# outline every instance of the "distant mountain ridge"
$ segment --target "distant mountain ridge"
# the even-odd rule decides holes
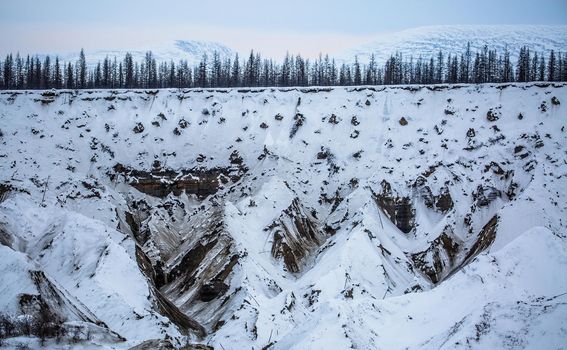
[[[97,62],[104,60],[107,55],[112,59],[116,56],[117,60],[122,60],[127,52],[132,54],[134,61],[139,61],[143,60],[147,51],[152,51],[153,55],[157,62],[168,62],[172,60],[176,62],[182,59],[187,61],[191,65],[197,64],[206,53],[209,58],[212,58],[214,51],[218,52],[222,58],[231,57],[235,54],[234,50],[221,43],[215,42],[192,40],[173,40],[162,44],[133,49],[97,50],[84,50],[88,66],[96,65]],[[58,54],[61,60],[67,62],[75,62],[79,57],[79,51],[65,54]]]
[[[437,54],[440,50],[447,54],[459,54],[465,51],[467,42],[471,42],[472,52],[481,50],[485,44],[492,49],[503,51],[507,45],[510,50],[512,58],[516,59],[519,48],[524,45],[537,52],[547,52],[551,50],[566,52],[567,48],[567,25],[441,25],[414,28],[381,35],[372,41],[337,53],[333,56],[343,62],[353,62],[356,55],[361,63],[365,63],[369,61],[371,54],[374,54],[377,62],[382,63],[386,61],[390,55],[400,52],[403,56],[409,59],[410,56],[428,58]]]
[[[382,64],[392,55],[399,51],[408,60],[410,56],[428,58],[436,55],[440,50],[447,54],[461,54],[466,50],[466,42],[470,42],[472,51],[480,51],[486,45],[490,48],[502,52],[506,46],[510,49],[513,61],[515,61],[520,47],[527,46],[534,52],[567,51],[567,25],[438,25],[413,28],[396,32],[381,34],[371,41],[367,43],[337,52],[329,52],[330,56],[335,58],[338,62],[353,63],[356,56],[361,63],[367,63],[373,53],[378,64]],[[93,66],[107,56],[121,60],[127,52],[131,53],[135,61],[139,61],[143,59],[147,50],[152,52],[157,62],[187,60],[190,65],[197,65],[205,53],[210,59],[215,51],[219,52],[221,59],[234,56],[237,51],[219,42],[215,42],[192,40],[172,40],[162,44],[149,46],[141,48],[129,48],[109,50],[89,50],[85,52],[88,66]],[[58,54],[61,60],[67,62],[75,62],[79,56],[79,51],[70,53]]]

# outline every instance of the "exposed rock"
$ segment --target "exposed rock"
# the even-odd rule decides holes
[[[178,123],[178,126],[182,129],[184,129],[188,127],[189,123],[184,119],[180,119]]]
[[[474,128],[469,128],[466,134],[467,137],[471,138],[476,136],[476,133]]]
[[[275,120],[279,121],[283,120],[284,116],[283,118],[283,115],[282,115],[278,113],[279,114],[276,114],[274,118],[275,118]]]
[[[116,172],[126,176],[132,186],[144,193],[157,197],[163,198],[172,193],[177,196],[184,192],[188,194],[196,195],[202,198],[217,192],[221,183],[223,178],[228,178],[236,182],[246,170],[244,167],[232,168],[195,169],[179,171],[179,173],[171,170],[147,171],[142,171],[129,169],[118,164],[113,168]],[[233,159],[236,162],[239,156],[237,153]]]
[[[136,133],[142,133],[144,130],[144,125],[141,123],[139,121],[133,129],[133,132]]]
[[[415,210],[409,197],[403,197],[393,194],[391,186],[387,181],[383,180],[381,184],[382,188],[380,193],[373,193],[373,197],[378,205],[386,215],[390,221],[396,225],[402,232],[407,233],[411,232],[415,225]]]
[[[321,147],[321,151],[317,153],[317,159],[322,160],[329,158],[332,155],[329,149],[327,148]]]
[[[479,185],[476,190],[473,194],[473,198],[476,202],[476,205],[480,207],[488,206],[491,203],[497,198],[501,198],[501,191],[493,187],[489,186],[485,186]]]
[[[552,106],[553,105],[560,105],[560,103],[559,99],[555,96],[554,95],[551,99]]]
[[[530,151],[526,149],[526,147],[522,145],[516,145],[514,149],[514,153],[515,157],[520,159],[524,159],[530,155]]]
[[[493,122],[499,119],[499,115],[492,110],[489,110],[487,113],[486,117],[488,121]]]
[[[303,124],[305,120],[305,118],[302,113],[297,113],[294,117],[294,124],[291,129],[289,138],[291,139],[294,137],[298,130]],[[300,100],[301,99],[297,100],[300,101]]]
[[[268,125],[264,122],[263,121],[260,125],[260,128],[265,129],[269,128],[268,127]]]
[[[443,186],[440,191],[439,195],[433,195],[433,194],[429,186],[426,185],[427,182],[426,177],[420,177],[415,181],[413,186],[417,189],[420,196],[428,208],[433,209],[437,211],[442,213],[446,213],[453,208],[454,204],[448,188],[447,186]]]
[[[11,185],[7,184],[1,184],[0,182],[0,203],[4,201],[7,196],[9,192],[13,190],[13,188]]]
[[[360,123],[357,118],[357,116],[353,116],[351,119],[351,124],[354,126],[358,126]]]
[[[435,284],[439,282],[453,270],[458,263],[457,259],[462,243],[453,235],[452,230],[449,226],[446,226],[441,234],[434,240],[430,244],[427,250],[417,253],[411,254],[411,258],[416,266]]]
[[[409,123],[408,122],[405,117],[403,117],[399,120],[399,124],[403,126],[405,126]]]
[[[496,231],[498,223],[498,216],[496,215],[490,219],[488,223],[484,225],[477,237],[474,244],[470,248],[461,265],[462,266],[467,264],[475,257],[480,253],[489,247],[494,241],[496,237]]]
[[[332,114],[328,120],[328,123],[332,124],[336,124],[335,125],[339,123],[337,116],[334,114]]]
[[[213,280],[205,284],[200,288],[199,293],[199,299],[204,302],[208,302],[213,300],[225,294],[228,289],[228,285],[221,281],[217,280]]]
[[[243,163],[243,158],[242,158],[237,150],[234,150],[229,157],[229,160],[231,164],[234,164],[239,165]]]
[[[306,261],[313,251],[320,247],[326,238],[326,234],[320,231],[318,227],[317,220],[309,213],[304,210],[297,198],[295,198],[290,206],[282,212],[281,216],[265,229],[273,235],[273,241],[271,251],[273,257],[277,259],[283,259],[285,265],[288,271],[294,273],[300,272]]]

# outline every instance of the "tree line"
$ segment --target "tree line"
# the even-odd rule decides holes
[[[485,45],[482,50],[473,52],[469,42],[462,54],[445,53],[441,51],[433,57],[404,57],[400,52],[390,56],[384,64],[378,65],[373,54],[367,64],[361,64],[356,57],[353,64],[340,63],[326,55],[310,60],[298,55],[286,55],[282,63],[263,57],[252,50],[247,58],[242,59],[238,56],[222,58],[218,52],[214,52],[211,57],[204,55],[198,64],[190,66],[186,60],[158,62],[150,50],[142,60],[136,61],[129,52],[121,59],[107,57],[93,66],[87,66],[85,54],[81,49],[78,62],[63,62],[57,57],[23,56],[8,54],[0,64],[0,89],[40,89],[139,88],[177,88],[260,87],[381,85],[402,84],[478,83],[545,81],[567,81],[567,54],[553,51],[546,53],[533,52],[527,47],[520,48],[516,62],[512,62],[510,49],[505,48],[502,53]]]

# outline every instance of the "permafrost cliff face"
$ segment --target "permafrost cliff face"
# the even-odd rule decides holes
[[[13,318],[45,309],[58,318],[73,340],[48,340],[51,347],[96,345],[105,348],[169,348],[261,349],[530,348],[560,348],[567,338],[567,160],[567,85],[557,84],[311,89],[2,92],[0,101],[0,311]],[[38,345],[37,340],[19,337],[3,341],[8,347],[22,341]]]

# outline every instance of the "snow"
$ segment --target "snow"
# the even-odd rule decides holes
[[[356,55],[360,62],[367,63],[370,59],[371,54],[375,55],[376,63],[383,64],[390,56],[400,52],[406,60],[413,56],[415,61],[417,52],[423,59],[436,58],[439,52],[461,55],[466,49],[466,43],[470,41],[472,52],[480,52],[486,44],[490,50],[491,48],[503,53],[507,45],[513,59],[517,58],[519,47],[526,46],[533,52],[547,52],[551,50],[564,53],[567,49],[567,26],[563,25],[438,25],[413,28],[391,33],[385,33],[377,36],[373,41],[351,48],[343,50],[335,55],[337,59],[348,62],[353,62]]]
[[[193,298],[200,292],[181,280],[161,289],[179,308],[204,325],[208,334],[201,340],[193,335],[188,340],[226,349],[261,348],[271,343],[271,349],[345,349],[562,348],[567,338],[567,274],[567,200],[567,137],[565,111],[567,84],[488,84],[483,85],[335,88],[313,92],[309,89],[261,89],[175,90],[57,91],[52,103],[42,103],[44,92],[0,92],[0,182],[15,188],[0,199],[0,240],[4,232],[11,239],[0,245],[0,309],[17,315],[19,294],[40,294],[28,271],[41,270],[68,302],[62,312],[76,309],[101,321],[127,341],[117,343],[102,336],[77,347],[125,349],[148,340],[170,338],[177,347],[187,341],[181,330],[159,312],[152,282],[141,272],[136,251],[175,267],[212,226],[219,223],[225,244],[216,246],[198,268],[197,279],[235,253],[239,259],[226,281],[229,287],[224,296],[206,303]],[[154,160],[177,172],[194,168],[234,167],[229,158],[236,150],[248,169],[238,181],[223,184],[216,194],[201,198],[191,195],[152,197],[134,189],[122,176],[111,177],[115,164],[150,172]],[[289,272],[283,260],[272,257],[273,237],[269,228],[274,222],[299,235],[292,216],[309,219],[325,239],[307,255],[299,272]],[[383,180],[391,186],[391,197],[408,197],[415,214],[415,228],[404,234],[375,199],[383,190]],[[432,265],[436,242],[445,233],[460,245],[453,262],[446,252],[442,254],[443,273],[438,284],[421,271],[413,256],[430,250],[425,259]],[[496,215],[496,240],[476,257],[466,260],[486,224]],[[139,216],[153,238],[141,245],[126,223],[125,212]],[[454,205],[444,212],[426,206],[424,185],[436,197],[446,188]],[[479,187],[500,191],[485,204],[479,204]],[[189,124],[178,136],[172,132],[182,118]],[[36,339],[9,339],[10,346],[21,340],[37,347]],[[292,135],[298,112],[306,118]],[[490,109],[500,117],[494,123],[486,119]],[[136,123],[144,124],[144,132],[133,133]],[[151,209],[134,211],[142,200]],[[476,136],[466,136],[472,127]],[[555,96],[562,104],[550,103]],[[160,127],[151,125],[159,117]],[[338,123],[329,122],[334,114]]]
[[[168,62],[173,61],[176,63],[183,59],[191,66],[196,66],[201,60],[206,53],[208,60],[212,59],[214,52],[218,53],[221,59],[229,58],[234,59],[236,51],[220,43],[207,41],[189,40],[173,40],[167,42],[141,47],[135,47],[120,49],[111,49],[85,50],[85,57],[88,66],[93,67],[99,62],[101,62],[108,56],[112,61],[115,56],[118,61],[122,61],[127,53],[131,54],[134,61],[139,62],[144,62],[147,51],[151,51],[157,62]],[[54,53],[49,55],[59,55],[60,61],[75,63],[79,58],[79,52],[70,52],[66,53]]]

